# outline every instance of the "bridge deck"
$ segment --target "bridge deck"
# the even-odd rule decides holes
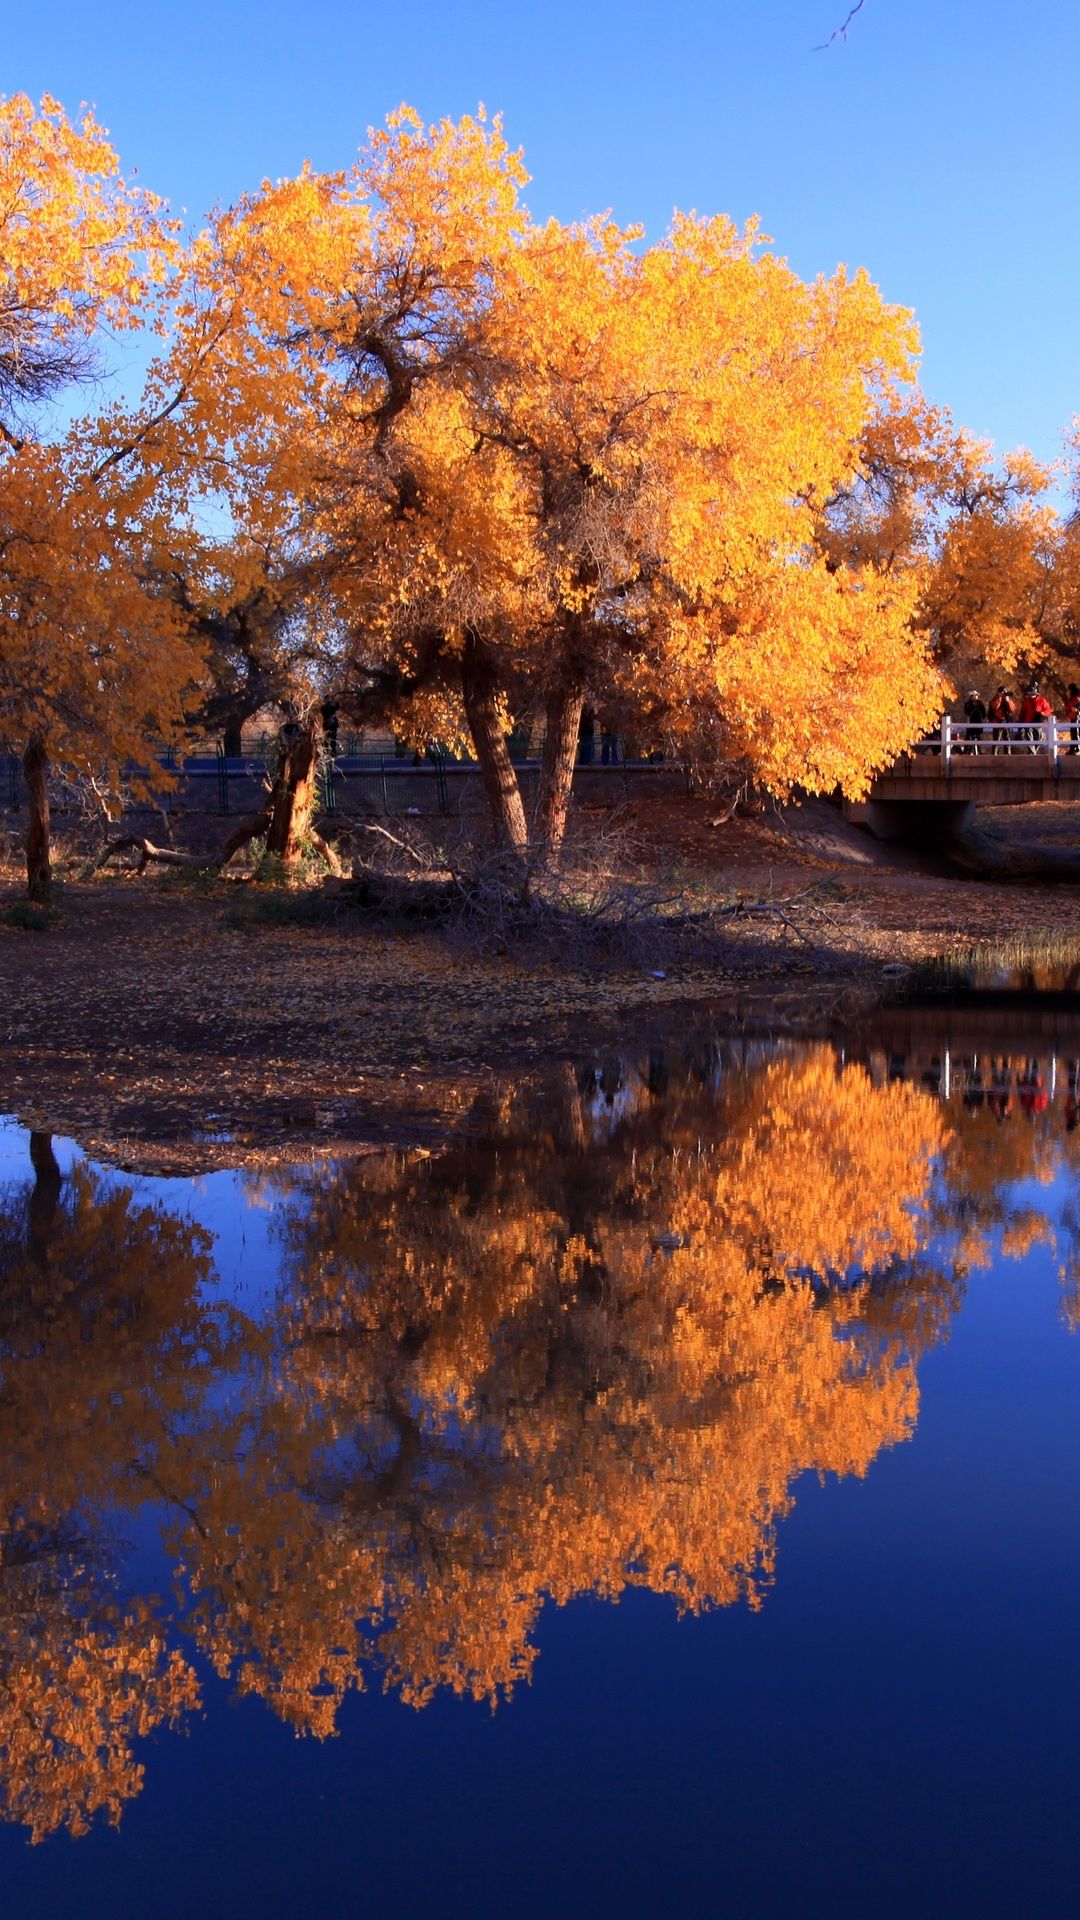
[[[874,780],[869,799],[890,801],[972,801],[987,804],[1018,804],[1039,801],[1074,801],[1080,799],[1080,756],[1040,753],[1021,756],[1013,754],[951,755],[947,760],[937,754],[908,754]]]
[[[970,724],[944,716],[938,732],[876,777],[868,799],[883,802],[1018,804],[1080,799],[1080,732],[1076,725],[1052,718],[1035,726]]]

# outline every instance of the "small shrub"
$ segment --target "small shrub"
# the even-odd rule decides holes
[[[53,909],[36,904],[28,900],[23,900],[15,903],[3,914],[4,923],[18,930],[36,932],[46,932],[53,923],[55,916]]]
[[[197,867],[165,867],[158,870],[156,884],[163,890],[195,895],[199,897],[208,897],[218,892],[222,883],[220,873],[212,866]]]
[[[237,930],[245,930],[257,927],[318,927],[333,924],[342,916],[343,902],[339,896],[329,896],[317,890],[278,889],[259,891],[244,888],[242,898],[231,903],[225,913],[225,925]]]

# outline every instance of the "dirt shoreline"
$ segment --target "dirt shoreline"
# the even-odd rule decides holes
[[[473,953],[443,932],[392,932],[351,920],[328,926],[237,926],[233,909],[246,890],[234,883],[202,894],[145,876],[67,885],[54,923],[45,932],[23,931],[5,918],[20,896],[15,875],[0,891],[0,1110],[30,1127],[73,1136],[92,1156],[144,1171],[183,1172],[395,1145],[436,1145],[501,1073],[528,1073],[561,1059],[580,1060],[681,1032],[748,1026],[781,1033],[820,1032],[863,1013],[896,987],[898,965],[1039,929],[1080,944],[1080,887],[1020,888],[957,879],[895,850],[879,850],[855,829],[834,827],[831,809],[715,825],[708,799],[678,802],[668,818],[643,818],[640,872],[664,870],[697,902],[710,897],[799,908],[799,935],[772,914],[732,920],[708,963],[562,965]],[[1080,839],[1072,808],[1027,809],[1023,832]]]

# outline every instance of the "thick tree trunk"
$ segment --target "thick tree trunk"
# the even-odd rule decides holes
[[[225,756],[230,759],[241,758],[243,753],[242,734],[243,717],[231,717],[224,723],[223,734],[223,748]]]
[[[546,704],[546,731],[541,767],[537,814],[537,832],[548,858],[557,864],[565,833],[584,702],[583,690],[579,687],[563,685],[549,694]]]
[[[313,838],[312,820],[316,803],[319,733],[318,722],[303,727],[289,726],[282,729],[280,762],[269,800],[269,824],[266,837],[266,852],[279,858],[287,872],[299,865],[305,845]]]
[[[462,660],[462,689],[467,719],[490,806],[498,842],[509,849],[524,849],[529,838],[524,806],[516,771],[509,755],[499,703],[496,677],[481,644],[470,637],[466,642]]]
[[[28,894],[32,901],[47,905],[51,896],[50,814],[48,787],[48,758],[43,737],[34,734],[28,742],[23,757],[23,769],[28,798],[29,821],[27,834],[26,855]]]

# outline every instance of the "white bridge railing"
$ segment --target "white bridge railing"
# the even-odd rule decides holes
[[[1080,724],[1051,717],[1040,722],[974,723],[944,715],[938,731],[915,744],[914,753],[921,756],[937,755],[947,769],[955,757],[1035,755],[1046,756],[1056,766],[1061,757],[1080,752]]]

